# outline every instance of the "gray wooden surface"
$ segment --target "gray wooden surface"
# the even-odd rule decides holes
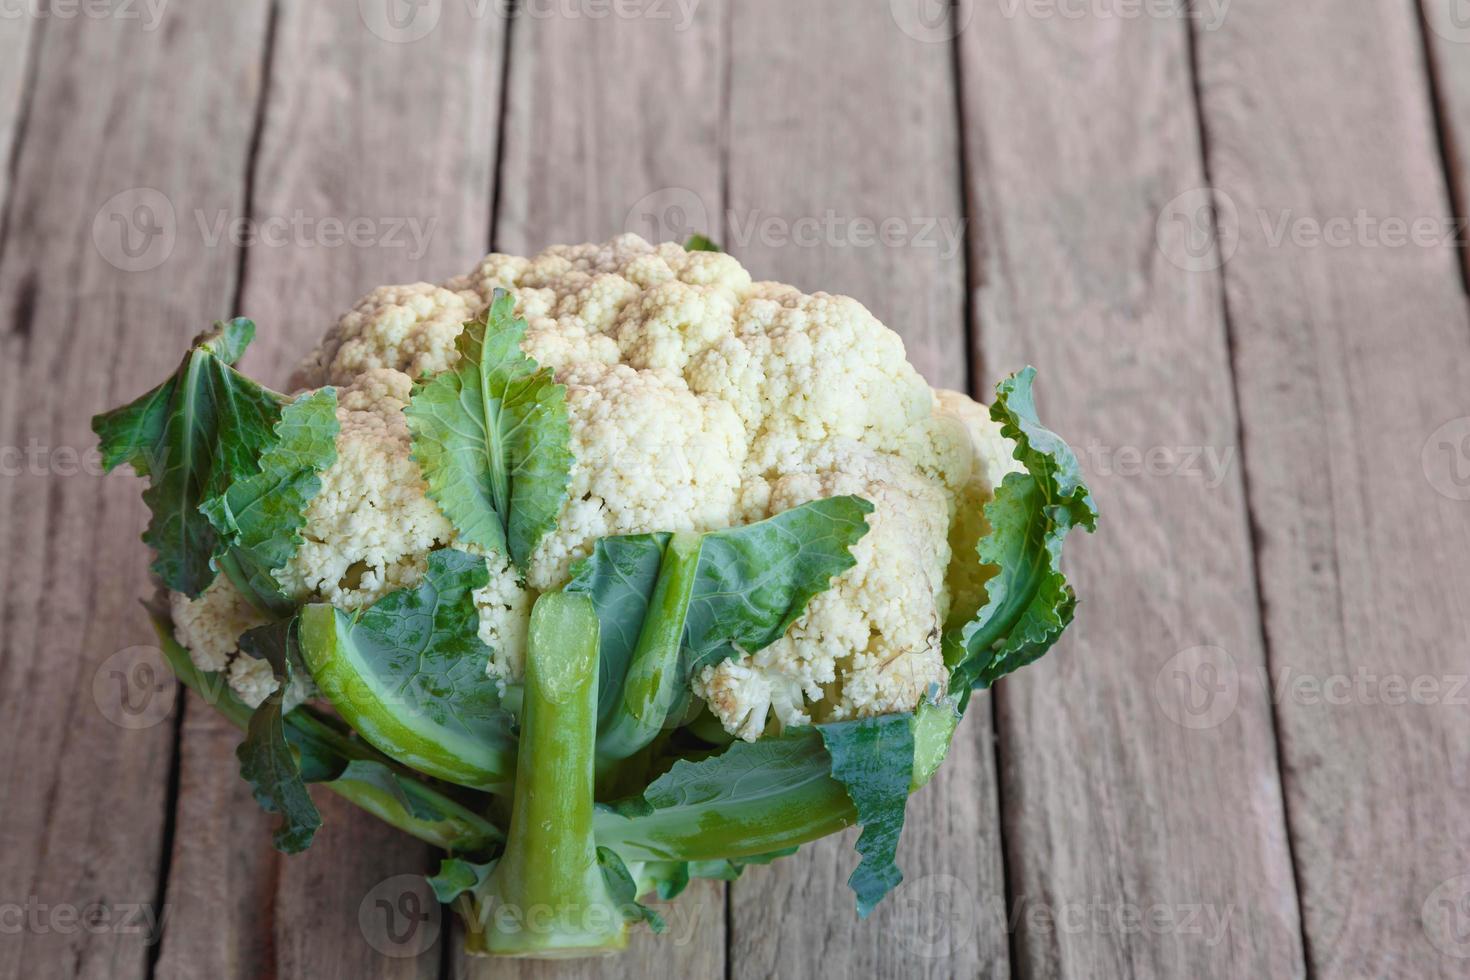
[[[1470,19],[1459,0],[1346,6],[1328,0],[1059,4],[1034,0],[559,0],[234,0],[36,1],[0,14],[0,694],[0,977],[391,977],[1463,977],[1470,969],[1470,354],[1463,215],[1470,192]],[[89,467],[89,415],[136,393],[169,369],[183,340],[213,317],[242,312],[265,325],[247,368],[277,381],[331,319],[372,285],[462,273],[489,247],[521,252],[625,231],[661,239],[708,231],[761,277],[856,295],[902,335],[931,382],[986,394],[994,380],[1027,361],[1039,365],[1042,412],[1078,448],[1105,521],[1068,559],[1084,600],[1077,626],[1049,657],[975,701],[941,777],[913,800],[901,856],[908,880],[867,923],[856,922],[846,890],[851,834],[725,885],[704,883],[669,910],[671,936],[637,935],[623,958],[552,965],[463,959],[451,918],[416,900],[433,855],[324,795],[327,826],[306,856],[282,858],[234,771],[234,732],[160,676],[137,600],[146,590],[136,483]],[[211,239],[219,220],[295,218],[417,223],[425,238],[330,248],[310,231],[281,247]],[[389,936],[380,904],[425,915]],[[888,221],[892,242],[856,242],[858,223]]]

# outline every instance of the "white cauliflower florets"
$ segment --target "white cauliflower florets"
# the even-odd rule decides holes
[[[375,289],[333,327],[295,375],[300,386],[339,385],[339,457],[309,509],[300,552],[277,576],[291,595],[354,609],[420,580],[433,547],[463,546],[432,499],[414,460],[403,412],[413,380],[452,367],[462,322],[483,314],[497,288],[509,289],[529,327],[522,348],[566,385],[574,461],[569,496],[555,529],[535,548],[523,581],[503,557],[489,556],[490,583],[475,593],[482,639],[494,650],[490,672],[509,682],[522,676],[527,621],[537,594],[565,585],[571,567],[602,536],[652,531],[709,530],[759,520],[813,499],[854,493],[874,503],[869,532],[854,548],[856,565],[814,599],[786,636],[762,651],[708,667],[694,685],[727,729],[749,739],[777,726],[911,710],[930,686],[947,682],[939,641],[947,621],[982,601],[984,574],[972,557],[985,521],[980,510],[1005,472],[1019,467],[987,411],[957,392],[933,392],[907,360],[901,339],[855,300],[752,279],[734,258],[624,235],[601,244],[555,246],[530,259],[496,254],[439,287],[424,283]],[[262,688],[258,667],[235,655],[240,598],[222,581],[195,603],[174,601],[179,632],[212,665],[233,661],[230,678]]]

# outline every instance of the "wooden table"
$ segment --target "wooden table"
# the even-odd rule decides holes
[[[0,975],[19,978],[454,977],[1466,977],[1470,969],[1470,352],[1462,221],[1470,177],[1470,28],[1452,1],[1214,0],[1035,0],[865,0],[522,0],[513,19],[497,0],[100,0],[16,2],[0,20],[0,462]],[[327,827],[306,856],[281,858],[234,767],[235,731],[152,673],[137,483],[97,474],[87,419],[163,376],[189,335],[220,314],[250,314],[263,328],[246,368],[276,380],[336,314],[372,285],[460,273],[489,247],[518,253],[632,230],[658,239],[708,231],[761,276],[858,296],[898,332],[931,382],[980,392],[1023,361],[1039,364],[1044,416],[1078,447],[1105,519],[1095,538],[1074,540],[1069,565],[1085,601],[1076,628],[1048,658],[975,701],[941,776],[912,802],[901,858],[909,881],[865,924],[850,912],[851,836],[686,897],[662,941],[641,935],[622,959],[549,966],[463,961],[449,923],[402,893],[433,860],[428,850],[323,796]],[[158,943],[139,912],[166,909]]]

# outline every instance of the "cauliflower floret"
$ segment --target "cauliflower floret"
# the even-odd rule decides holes
[[[277,688],[270,663],[239,652],[238,639],[243,633],[269,622],[269,617],[259,612],[228,578],[221,575],[195,600],[176,592],[169,592],[169,599],[175,637],[188,651],[192,662],[200,670],[215,673],[224,671],[233,692],[251,708],[256,707]],[[309,678],[301,671],[294,676],[286,700],[287,711],[314,695]]]
[[[907,460],[851,441],[824,444],[770,486],[768,508],[772,515],[809,501],[844,494],[860,495],[874,504],[867,533],[852,550],[856,564],[816,597],[786,635],[761,651],[707,667],[694,683],[728,731],[753,740],[767,729],[768,713],[784,726],[910,710],[931,686],[947,682],[939,639],[949,600],[943,576],[950,557],[946,538],[952,499]]]
[[[1001,434],[1001,424],[990,418],[988,410],[961,393],[947,390],[936,390],[935,417],[940,424],[938,430],[948,436],[958,453],[959,464],[947,473],[955,500],[955,510],[948,537],[953,560],[946,576],[951,592],[951,612],[946,625],[966,622],[973,618],[985,600],[985,583],[993,574],[993,569],[974,560],[979,539],[991,530],[982,510],[1007,473],[1024,471],[1023,465],[1012,457],[1016,445]]]
[[[569,496],[555,530],[544,538],[531,559],[528,580],[541,592],[565,584],[572,562],[587,555],[596,539],[610,535],[654,531],[709,530],[727,525],[736,497],[745,444],[743,428],[727,403],[695,396],[676,373],[589,364],[570,369],[559,379],[565,382],[574,459]]]
[[[224,576],[220,576],[195,600],[174,591],[168,595],[176,640],[189,651],[191,661],[200,670],[212,672],[223,670],[238,651],[238,638],[249,630],[269,622],[269,618],[256,609],[244,595]]]
[[[427,553],[437,545],[449,544],[455,535],[451,525],[427,494],[427,486],[412,455],[404,409],[412,386],[409,376],[393,369],[368,369],[339,392],[337,461],[322,474],[322,487],[307,509],[302,546],[277,577],[285,590],[296,598],[319,597],[343,609],[358,609],[392,590],[416,585],[426,567]]]
[[[365,297],[327,333],[318,349],[299,367],[292,380],[295,387],[314,387],[326,384],[349,384],[364,371],[387,368],[406,373],[413,378],[444,371],[458,359],[453,344],[465,321],[481,313],[485,303],[477,293],[467,289],[458,291],[425,283],[379,287]]]
[[[422,284],[376,289],[336,324],[296,374],[302,385],[341,384],[339,462],[323,475],[323,489],[309,509],[304,546],[279,578],[294,597],[320,596],[344,608],[356,608],[392,589],[416,585],[435,546],[464,546],[426,492],[402,415],[413,378],[452,367],[461,322],[483,315],[497,288],[509,289],[529,327],[522,348],[565,384],[574,460],[568,501],[521,576],[503,557],[489,556],[490,582],[476,593],[481,637],[494,651],[489,673],[510,682],[521,677],[529,609],[539,593],[565,584],[571,567],[601,536],[652,531],[709,530],[758,520],[809,500],[848,492],[874,502],[869,531],[855,549],[857,565],[816,598],[786,636],[763,651],[705,669],[694,685],[727,727],[749,739],[777,726],[911,709],[930,685],[946,681],[938,637],[947,621],[973,613],[983,599],[985,573],[971,558],[985,522],[980,509],[1004,474],[1019,467],[984,408],[953,392],[933,392],[907,361],[901,339],[855,300],[752,279],[733,257],[621,235],[605,243],[554,246],[531,258],[494,254],[441,286]]]
[[[471,593],[479,615],[479,638],[492,650],[488,673],[507,682],[523,677],[526,640],[531,612],[537,593],[523,586],[513,565],[504,557],[496,555],[487,558],[490,577],[486,586]],[[459,547],[478,554],[478,549],[460,543]]]
[[[240,700],[253,709],[259,707],[279,686],[270,663],[265,660],[241,654],[231,662],[228,674],[229,684]],[[283,711],[288,712],[315,696],[316,692],[307,674],[300,669],[291,674],[290,684],[283,702]]]

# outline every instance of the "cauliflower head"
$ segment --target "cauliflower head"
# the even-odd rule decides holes
[[[933,391],[907,360],[901,338],[853,299],[754,280],[733,257],[623,235],[604,243],[551,247],[531,259],[492,253],[467,274],[437,285],[423,283],[377,288],[334,324],[293,375],[294,388],[338,387],[338,457],[308,509],[301,548],[276,578],[291,597],[354,609],[421,580],[430,550],[447,545],[471,551],[428,495],[403,414],[413,383],[453,367],[461,324],[483,313],[497,288],[510,291],[529,326],[521,348],[566,385],[573,457],[570,492],[553,531],[540,541],[522,579],[502,556],[486,555],[491,582],[475,593],[481,637],[492,649],[491,674],[511,683],[522,675],[527,624],[535,597],[567,583],[573,566],[604,536],[657,531],[705,531],[757,521],[812,500],[853,493],[875,504],[852,567],[772,646],[705,668],[693,687],[728,731],[748,740],[784,726],[909,710],[947,675],[939,643],[946,624],[976,612],[984,597],[984,574],[972,557],[985,523],[981,508],[1014,462],[1011,445],[984,409],[959,392]],[[242,697],[256,704],[275,687],[270,674],[237,650],[235,638],[259,620],[223,576],[196,600],[172,597],[177,633],[202,668],[224,668]]]

